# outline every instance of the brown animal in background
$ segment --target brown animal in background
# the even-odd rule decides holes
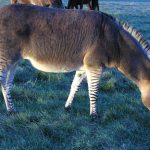
[[[96,115],[96,99],[98,90],[99,80],[103,71],[106,67],[115,68],[126,75],[131,80],[135,81],[141,92],[142,100],[145,106],[150,110],[150,60],[145,52],[150,49],[149,45],[137,31],[125,24],[121,24],[109,15],[99,12],[91,11],[60,9],[46,8],[30,5],[21,5],[11,5],[0,8],[0,81],[4,98],[8,112],[12,112],[15,111],[11,96],[12,83],[14,78],[16,66],[19,60],[28,59],[35,68],[47,72],[56,72],[54,73],[76,71],[76,73],[71,88],[69,96],[65,105],[66,109],[70,107],[72,103],[75,94],[78,89],[80,84],[85,77],[87,78],[90,102],[90,113],[94,118]],[[23,75],[27,77],[27,74]]]
[[[63,0],[10,0],[11,4],[15,4],[19,3],[22,4],[31,4],[36,5],[50,7],[48,6],[54,7],[63,8],[64,7],[62,1]]]
[[[68,3],[67,9],[74,9],[74,6],[77,10],[78,8],[78,4],[80,7],[80,9],[82,9],[84,4],[88,5],[88,8],[91,10],[95,10],[99,11],[99,7],[98,0],[69,0]]]

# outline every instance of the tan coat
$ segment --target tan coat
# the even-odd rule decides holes
[[[25,4],[30,4],[42,6],[46,6],[49,7],[47,6],[57,7],[61,7],[62,9],[63,5],[61,0],[10,0],[11,2],[11,4],[18,4],[16,3]]]

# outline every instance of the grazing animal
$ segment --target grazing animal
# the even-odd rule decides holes
[[[100,12],[77,10],[72,10],[48,8],[30,5],[21,5],[10,5],[0,8],[0,79],[2,91],[8,112],[12,113],[15,109],[12,100],[10,92],[12,88],[12,83],[14,78],[17,62],[22,59],[28,59],[35,68],[47,72],[56,72],[54,73],[76,71],[76,73],[71,88],[70,93],[65,105],[65,109],[71,106],[74,96],[80,84],[85,77],[87,78],[90,102],[90,115],[95,117],[97,113],[96,108],[96,99],[98,86],[100,77],[104,68],[107,67],[111,68],[114,67],[126,75],[130,79],[135,81],[141,92],[142,100],[145,106],[150,110],[150,60],[144,50],[150,50],[150,47],[140,34],[125,24],[122,25],[109,15]]]
[[[10,0],[11,4],[18,4],[16,3],[25,4],[31,4],[36,5],[50,7],[48,6],[60,8],[64,8],[62,1],[63,0]]]
[[[78,9],[78,5],[79,5],[81,10],[83,8],[83,4],[87,4],[89,9],[92,10],[96,10],[96,8],[98,12],[99,11],[99,7],[98,0],[69,0],[68,3],[67,9],[74,9],[74,6],[77,10]]]

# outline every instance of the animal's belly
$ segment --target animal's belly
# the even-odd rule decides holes
[[[30,61],[33,66],[34,67],[39,70],[46,72],[52,72],[56,73],[61,72],[69,72],[77,70],[81,67],[79,64],[63,64],[55,63],[55,64],[48,62],[40,62],[35,60],[31,58],[25,58],[28,59]]]

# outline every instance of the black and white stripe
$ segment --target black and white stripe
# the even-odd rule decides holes
[[[6,106],[8,112],[13,112],[15,111],[13,101],[12,103],[11,92],[10,94],[13,85],[13,81],[15,73],[15,65],[11,65],[13,66],[10,66],[6,68],[2,71],[1,72],[1,80],[0,78],[2,91],[3,94]]]
[[[123,28],[133,36],[141,45],[143,49],[147,52],[149,52],[150,50],[150,46],[148,42],[148,41],[145,40],[140,32],[135,29],[127,23],[123,22],[121,24]]]
[[[100,69],[89,70],[91,69],[86,69],[87,78],[88,86],[89,95],[90,101],[90,115],[93,117],[97,115],[96,106],[97,91],[98,91],[99,80],[102,72],[102,68],[98,68]]]
[[[97,93],[98,89],[99,81],[102,71],[102,70],[101,66],[99,69],[95,69],[93,68],[92,70],[87,68],[86,71],[77,71],[75,75],[74,79],[72,83],[70,93],[67,100],[65,105],[65,109],[69,108],[70,107],[71,107],[75,93],[77,92],[80,85],[80,84],[85,77],[87,76],[88,87],[90,102],[90,114],[93,118],[94,117],[97,115],[96,106],[97,108],[96,103]]]
[[[115,18],[110,15],[103,13],[107,16],[110,16],[108,17],[115,21],[121,26],[122,26],[124,30],[131,34],[141,45],[144,50],[149,54],[150,52],[150,42],[145,39],[144,38],[142,34],[133,27],[126,22],[120,21],[119,20]]]

